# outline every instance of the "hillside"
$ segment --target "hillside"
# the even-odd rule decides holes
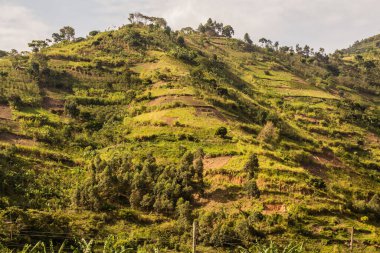
[[[368,53],[372,52],[372,53],[380,51],[380,35],[376,35],[369,38],[361,40],[362,41],[356,41],[351,47],[347,49],[347,52],[352,54],[355,53]]]
[[[99,244],[110,235],[117,236],[118,244],[142,252],[154,252],[154,247],[169,252],[188,252],[191,248],[191,228],[193,220],[198,220],[199,252],[226,252],[239,246],[249,248],[257,240],[266,242],[272,240],[281,245],[294,241],[304,241],[307,248],[324,252],[347,248],[351,227],[355,227],[355,247],[362,252],[378,252],[380,243],[380,82],[379,58],[368,59],[367,44],[327,55],[322,51],[315,53],[267,44],[260,47],[249,42],[211,33],[205,28],[199,32],[189,29],[174,32],[157,20],[153,25],[133,24],[72,41],[66,40],[27,54],[12,52],[0,59],[0,179],[2,183],[0,195],[0,242],[13,248],[26,242],[52,239],[58,243],[76,237],[96,240]]]

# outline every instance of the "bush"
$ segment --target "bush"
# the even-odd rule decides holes
[[[220,138],[225,138],[228,132],[226,127],[219,127],[216,131],[215,135],[218,136],[222,137]]]
[[[318,189],[325,189],[326,187],[326,185],[324,181],[320,178],[311,178],[308,183],[312,186]]]

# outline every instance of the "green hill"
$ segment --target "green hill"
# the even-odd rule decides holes
[[[227,252],[240,246],[248,249],[256,241],[274,241],[282,246],[294,241],[305,241],[308,251],[346,250],[351,227],[355,228],[355,248],[375,253],[380,244],[380,136],[380,66],[378,58],[369,59],[364,44],[328,55],[322,50],[314,54],[308,47],[295,49],[267,42],[262,47],[230,37],[227,29],[219,32],[217,23],[207,22],[199,32],[188,28],[173,33],[161,19],[149,18],[150,25],[133,23],[112,31],[93,33],[85,39],[66,39],[47,47],[37,46],[34,53],[24,54],[13,52],[0,58],[0,181],[0,241],[9,246],[51,239],[58,243],[71,238],[94,238],[99,245],[110,235],[118,236],[117,244],[141,252],[154,252],[154,247],[167,252],[188,252],[191,248],[191,228],[193,220],[198,220],[199,252]]]

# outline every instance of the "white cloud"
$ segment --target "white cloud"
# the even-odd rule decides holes
[[[48,26],[42,22],[39,18],[35,16],[31,10],[25,7],[18,5],[9,4],[0,2],[0,8],[1,12],[0,19],[0,49],[5,50],[9,50],[14,48],[20,50],[27,50],[27,42],[36,39],[40,39],[45,37],[48,29]]]
[[[172,28],[177,29],[187,26],[197,27],[199,23],[204,22],[210,17],[226,24],[230,24],[235,28],[237,37],[242,37],[245,32],[249,33],[254,40],[264,37],[287,45],[308,44],[315,48],[324,47],[330,52],[336,49],[346,47],[353,42],[375,34],[380,33],[380,14],[380,1],[376,0],[254,0],[88,0],[84,1],[72,0],[0,0],[0,48],[21,47],[25,48],[26,43],[32,39],[49,37],[51,33],[63,26],[68,24],[77,29],[78,36],[85,36],[90,29],[103,29],[128,23],[128,13],[139,11],[148,15],[164,17]],[[48,30],[41,20],[45,20],[53,28]],[[39,13],[41,17],[37,17],[32,13],[31,8],[35,13]],[[4,6],[1,1],[9,4]],[[4,39],[5,32],[8,37]],[[28,6],[28,9],[20,6]]]
[[[204,22],[207,18],[211,17],[234,26],[239,37],[248,32],[257,40],[262,37],[268,38],[292,45],[298,43],[311,45],[317,48],[324,47],[331,51],[338,48],[346,47],[352,42],[380,32],[378,25],[380,18],[378,14],[380,7],[380,2],[376,0],[284,0],[169,0],[163,1],[159,0],[94,0],[101,5],[98,11],[103,11],[115,22],[125,20],[128,12],[139,11],[149,15],[161,16],[167,19],[170,25],[176,29],[186,26],[197,27],[200,22]]]

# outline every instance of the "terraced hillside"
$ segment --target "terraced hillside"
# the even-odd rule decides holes
[[[187,252],[191,245],[191,224],[195,218],[198,222],[200,252],[226,252],[239,246],[248,248],[257,240],[273,240],[282,245],[294,240],[305,241],[308,248],[325,252],[347,249],[351,227],[355,228],[355,247],[363,252],[376,252],[380,244],[380,137],[379,78],[379,62],[375,59],[370,70],[360,62],[360,52],[344,51],[328,56],[323,53],[309,54],[271,46],[261,47],[235,39],[189,31],[173,32],[165,28],[132,24],[76,41],[65,41],[26,55],[13,53],[0,59],[0,135],[1,151],[0,155],[1,207],[0,240],[11,247],[29,241],[51,238],[58,242],[76,237],[93,238],[100,243],[110,234],[118,236],[118,244],[143,252],[158,248],[169,251]]]

